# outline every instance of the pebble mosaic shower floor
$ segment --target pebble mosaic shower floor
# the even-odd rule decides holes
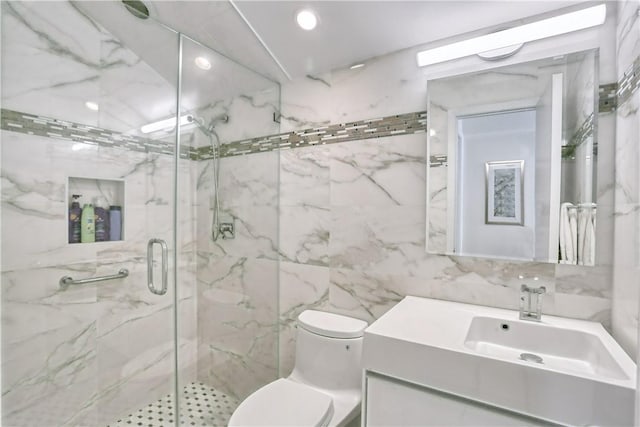
[[[181,425],[202,427],[217,426],[227,426],[229,419],[239,403],[234,399],[202,383],[192,383],[185,386],[181,398],[180,407]],[[109,425],[106,427],[163,427],[172,426],[174,422],[174,411],[171,395],[167,395],[132,414]]]

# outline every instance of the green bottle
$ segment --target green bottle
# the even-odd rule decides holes
[[[95,217],[94,208],[92,204],[84,204],[82,211],[81,218],[81,243],[86,243],[95,242]]]

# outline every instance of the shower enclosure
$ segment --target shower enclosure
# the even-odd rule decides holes
[[[134,420],[133,425],[223,424],[238,400],[277,377],[278,357],[278,151],[242,156],[243,149],[254,137],[279,133],[273,118],[280,102],[278,84],[150,18],[135,17],[119,2],[2,2],[2,106],[0,174],[2,178],[1,256],[2,362],[2,426],[120,425]],[[77,242],[92,234],[88,228],[75,237],[77,211],[70,210],[72,195],[80,195],[80,208],[90,204],[102,207],[107,214],[120,212],[119,233],[104,233],[104,217],[84,211],[79,220],[95,219],[94,242]],[[215,221],[228,228],[214,241]]]

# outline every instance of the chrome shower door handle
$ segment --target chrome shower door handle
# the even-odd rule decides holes
[[[168,287],[168,248],[166,242],[161,239],[153,238],[149,240],[147,247],[147,262],[148,284],[148,288],[153,294],[160,295],[166,294]],[[162,286],[160,290],[155,287],[153,277],[153,266],[154,262],[153,251],[153,247],[156,243],[161,246],[162,256],[161,266],[162,268]]]

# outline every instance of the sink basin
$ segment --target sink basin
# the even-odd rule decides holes
[[[366,373],[377,374],[460,399],[524,415],[543,421],[542,426],[551,423],[565,425],[633,425],[636,382],[636,365],[601,325],[595,322],[543,315],[541,322],[520,320],[518,311],[407,296],[365,330],[363,348],[363,366]]]
[[[563,372],[570,372],[621,380],[629,380],[628,376],[612,356],[598,336],[584,331],[559,327],[547,324],[527,321],[511,321],[493,317],[477,316],[472,318],[464,343],[466,347],[484,355],[511,360],[542,364],[549,368]]]

